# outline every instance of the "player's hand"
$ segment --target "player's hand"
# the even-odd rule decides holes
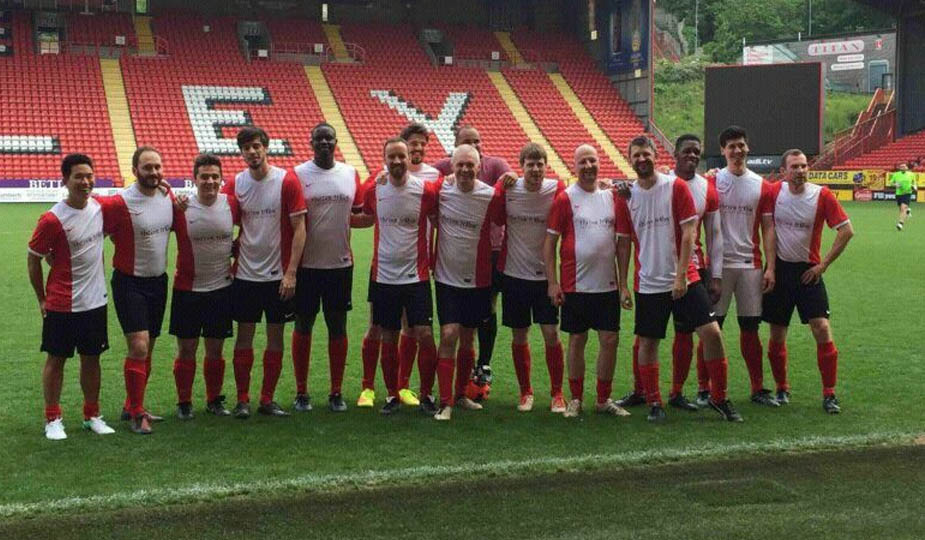
[[[608,179],[598,179],[598,189],[603,190],[609,190],[615,188],[615,181]]]
[[[548,286],[548,296],[552,304],[557,307],[561,306],[564,302],[564,294],[559,283],[554,282],[550,282]]]
[[[444,177],[444,184],[447,185],[451,186],[455,184],[455,174],[451,174],[449,175]]]
[[[53,252],[50,252],[44,256],[44,259],[50,268],[54,265],[55,257]]]
[[[688,287],[686,276],[682,274],[677,277],[674,281],[672,292],[672,298],[676,300],[681,298],[687,293]]]
[[[631,197],[631,183],[625,180],[619,181],[613,181],[613,188],[622,199],[629,200]]]
[[[625,310],[631,310],[633,307],[633,301],[632,296],[629,290],[625,287],[620,287],[620,301],[621,307]]]
[[[189,196],[185,194],[181,193],[175,196],[174,205],[176,208],[182,212],[186,211],[189,205]]]
[[[47,314],[46,307],[46,302],[45,300],[41,300],[37,303],[39,303],[39,307],[40,313],[43,319],[45,318]]]
[[[375,182],[379,185],[384,185],[387,183],[388,179],[388,173],[385,171],[380,171],[377,176]]]
[[[814,284],[818,283],[821,277],[825,270],[822,264],[818,264],[813,266],[804,272],[801,279],[802,284],[807,285]]]
[[[507,171],[499,177],[498,181],[502,182],[503,188],[511,188],[516,182],[518,178],[516,173],[512,171]]]
[[[161,181],[160,179],[158,186],[158,190],[162,192],[161,193],[165,195],[167,194],[171,191],[171,187],[170,185],[166,180],[162,179]]]
[[[722,284],[722,280],[719,278],[712,278],[709,283],[708,290],[711,302],[714,305],[718,303],[721,296]]]
[[[279,294],[281,301],[286,301],[292,298],[295,294],[296,280],[296,276],[288,273],[285,273],[280,283]]]
[[[769,270],[765,270],[763,277],[763,281],[762,294],[767,294],[774,290],[775,284],[775,275],[773,270],[767,269]]]

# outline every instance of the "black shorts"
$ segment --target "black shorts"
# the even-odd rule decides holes
[[[904,204],[908,206],[911,204],[911,199],[912,193],[908,193],[910,194],[898,195],[895,197],[897,205],[901,205]]]
[[[141,277],[129,276],[114,269],[111,281],[113,297],[116,313],[124,334],[144,331],[148,331],[150,338],[157,338],[160,334],[167,301],[167,273],[153,277]]]
[[[97,356],[109,348],[108,333],[107,306],[105,305],[88,311],[71,313],[47,311],[43,321],[42,340],[40,350],[54,356],[69,358],[73,356],[75,349],[79,355],[92,356]]]
[[[394,285],[370,282],[369,288],[372,305],[373,324],[388,330],[400,330],[402,311],[406,314],[407,323],[409,327],[420,326],[431,326],[433,321],[433,305],[430,284],[429,280],[415,283]]]
[[[258,282],[235,279],[232,285],[232,311],[233,319],[240,323],[260,323],[265,312],[267,324],[281,324],[294,320],[295,308],[294,297],[286,301],[280,299],[279,291],[281,280],[262,282]]]
[[[787,262],[777,259],[775,270],[775,288],[769,293],[764,295],[762,301],[762,319],[771,324],[782,326],[788,326],[795,306],[798,312],[802,323],[807,324],[812,318],[829,318],[829,306],[827,292],[822,278],[815,284],[804,285],[801,281],[802,274],[811,267],[811,263],[795,263]]]
[[[502,290],[502,325],[511,328],[527,328],[533,323],[551,325],[558,324],[558,310],[551,302],[547,294],[548,290],[548,281],[526,280],[505,275]]]
[[[466,328],[477,328],[491,313],[491,305],[490,300],[492,292],[491,287],[467,288],[457,287],[435,282],[438,321],[440,325],[459,324]]]
[[[323,269],[299,268],[297,275],[297,285],[295,297],[296,313],[301,317],[314,320],[322,306],[326,314],[351,311],[352,304],[353,266],[343,268]]]
[[[491,258],[492,274],[491,293],[496,294],[502,292],[503,288],[503,284],[506,278],[504,274],[498,270],[497,266],[500,255],[500,251],[492,250],[490,258]]]
[[[620,314],[619,296],[616,291],[597,293],[566,293],[561,313],[561,331],[572,334],[580,334],[592,329],[599,331],[606,331],[619,332]]]
[[[691,333],[697,328],[714,321],[711,304],[707,290],[701,281],[690,285],[686,294],[678,300],[673,300],[671,292],[649,294],[635,293],[635,326],[634,333],[638,336],[655,339],[665,339],[667,325],[669,317],[673,317],[676,331],[684,333]]]
[[[206,292],[186,291],[174,289],[171,302],[169,333],[181,339],[195,339],[200,337],[220,339],[230,338],[233,334],[232,321],[232,294],[233,284],[220,289]]]

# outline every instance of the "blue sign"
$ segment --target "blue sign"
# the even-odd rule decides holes
[[[602,21],[607,25],[603,34],[609,45],[608,50],[609,54],[608,71],[612,73],[625,73],[648,68],[649,54],[649,0],[615,0],[610,3],[609,16]]]

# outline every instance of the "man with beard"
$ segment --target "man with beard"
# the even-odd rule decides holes
[[[479,352],[473,379],[481,389],[480,394],[487,394],[492,378],[492,374],[490,365],[497,333],[497,322],[496,307],[498,294],[501,290],[503,277],[497,270],[497,264],[504,232],[502,227],[494,226],[491,233],[492,243],[492,264],[493,272],[492,279],[491,312],[479,326],[478,331]],[[478,179],[489,186],[494,186],[499,179],[507,174],[515,179],[516,175],[504,159],[483,154],[481,145],[482,141],[478,131],[474,126],[467,125],[459,128],[456,134],[455,147],[464,144],[474,147],[480,155],[480,167]],[[445,158],[433,164],[435,168],[445,175],[452,174],[452,164],[450,158]]]
[[[206,387],[207,412],[217,416],[226,416],[230,414],[224,405],[221,393],[225,370],[223,351],[224,340],[232,336],[232,266],[231,261],[234,224],[239,221],[239,213],[234,196],[220,192],[223,179],[220,158],[211,154],[201,154],[194,160],[193,175],[196,193],[187,200],[185,210],[175,223],[177,246],[176,268],[170,314],[170,333],[177,338],[178,350],[173,369],[178,397],[177,417],[183,420],[192,419],[192,389],[196,368],[196,357],[200,337],[204,339],[205,353],[203,370]]]
[[[87,155],[69,154],[61,163],[62,179],[69,195],[41,216],[28,246],[28,275],[38,301],[42,324],[41,350],[47,353],[42,379],[45,402],[45,436],[50,440],[66,440],[60,404],[65,362],[77,351],[80,358],[80,382],[84,397],[84,428],[101,435],[115,433],[101,418],[99,408],[100,372],[99,355],[109,348],[107,325],[107,298],[103,265],[103,217],[100,203],[91,197],[94,181],[93,162]],[[43,282],[42,258],[48,258],[50,267],[47,284]]]
[[[433,385],[437,360],[432,328],[432,300],[429,280],[430,268],[430,255],[426,241],[428,217],[436,210],[436,183],[423,181],[408,174],[408,144],[397,136],[384,143],[384,160],[389,173],[386,184],[374,183],[365,190],[363,212],[375,217],[374,250],[370,276],[369,295],[372,307],[373,334],[381,336],[381,352],[383,376],[389,395],[380,413],[387,415],[397,412],[401,403],[398,394],[398,355],[397,344],[403,311],[420,347],[420,368],[421,388],[429,391]],[[427,399],[433,410],[432,396],[421,395],[421,407]]]
[[[297,390],[292,409],[302,412],[311,410],[311,403],[307,389],[312,331],[317,314],[322,307],[328,334],[328,351],[330,371],[330,388],[327,407],[333,412],[343,412],[347,410],[341,391],[348,347],[347,334],[347,312],[352,309],[353,257],[350,245],[350,226],[356,215],[362,208],[359,176],[354,167],[334,159],[337,141],[335,128],[326,123],[319,123],[311,131],[311,142],[314,158],[295,167],[294,171],[301,184],[308,212],[305,247],[298,272],[296,295],[296,322],[292,337],[292,357]]]
[[[817,345],[817,365],[821,374],[823,390],[823,410],[830,414],[839,414],[840,408],[835,392],[837,374],[838,352],[834,344],[828,319],[829,311],[828,297],[822,275],[841,254],[854,234],[849,219],[834,195],[828,188],[806,183],[807,158],[798,148],[783,153],[782,162],[783,181],[773,186],[775,230],[777,245],[776,277],[774,289],[763,297],[763,319],[771,325],[768,347],[768,356],[777,384],[777,399],[782,405],[790,402],[790,388],[787,378],[787,352],[786,345],[787,329],[795,307],[802,323],[808,324]],[[836,230],[837,234],[828,253],[822,258],[819,251],[823,223]]]
[[[236,418],[245,419],[250,417],[249,391],[251,371],[254,361],[253,341],[256,325],[266,313],[267,344],[263,357],[263,381],[258,412],[265,415],[281,417],[290,415],[273,400],[282,365],[285,322],[293,316],[292,299],[295,293],[299,263],[302,257],[305,239],[305,201],[298,177],[291,171],[270,165],[267,160],[269,138],[265,131],[257,127],[249,126],[240,130],[237,136],[238,147],[248,167],[224,186],[223,192],[233,195],[238,202],[241,214],[240,235],[233,294],[233,315],[238,324],[233,360],[238,402],[233,412]]]
[[[584,356],[589,329],[597,330],[599,343],[597,366],[597,413],[627,417],[628,412],[610,398],[616,358],[620,315],[617,278],[615,266],[616,247],[615,234],[615,190],[600,190],[598,183],[598,158],[596,150],[591,145],[580,145],[575,152],[575,169],[579,180],[557,196],[550,211],[544,248],[545,274],[548,281],[548,295],[553,305],[562,307],[561,329],[569,334],[567,361],[571,398],[564,413],[564,417],[578,417],[582,409],[585,362]],[[556,271],[556,247],[561,236],[561,274]]]
[[[550,378],[551,413],[565,413],[566,405],[562,394],[563,350],[558,335],[558,311],[547,295],[548,286],[543,255],[543,246],[549,212],[555,199],[566,187],[563,181],[545,178],[547,159],[546,151],[535,143],[528,143],[521,149],[520,160],[523,176],[509,186],[500,181],[495,187],[504,197],[501,215],[505,226],[505,234],[497,268],[504,275],[502,301],[502,324],[512,330],[512,357],[520,389],[519,412],[531,411],[534,403],[533,389],[530,381],[531,359],[528,337],[531,324],[538,323],[545,342],[545,356]]]
[[[639,341],[639,370],[650,411],[647,419],[651,422],[663,421],[666,417],[659,389],[658,343],[664,338],[669,317],[673,316],[676,326],[695,329],[705,346],[706,364],[711,373],[713,393],[710,405],[728,421],[742,421],[741,417],[725,397],[727,364],[719,326],[712,318],[710,299],[692,259],[693,245],[698,215],[687,181],[656,173],[654,165],[656,153],[654,142],[642,135],[631,141],[628,154],[638,178],[632,186],[629,201],[621,197],[616,204],[617,233],[619,237],[617,250],[620,285],[620,300],[624,309],[631,309],[634,302],[627,285],[631,240],[635,251],[635,333]]]

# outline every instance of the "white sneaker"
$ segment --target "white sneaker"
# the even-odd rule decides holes
[[[565,412],[563,414],[564,417],[569,418],[577,417],[580,415],[582,408],[582,401],[577,399],[573,399],[568,402]]]
[[[456,406],[464,410],[482,410],[483,406],[480,404],[467,397],[460,397],[456,402]]]
[[[447,421],[451,420],[452,412],[452,407],[448,405],[443,407],[434,415],[434,419],[438,421]]]
[[[99,435],[103,435],[115,433],[114,429],[107,425],[101,416],[95,416],[97,417],[92,417],[88,420],[84,421],[83,426],[84,429],[89,430]]]
[[[48,440],[63,440],[67,438],[61,417],[56,419],[45,424],[45,435]]]
[[[602,414],[624,417],[626,416],[630,416],[630,412],[616,404],[612,399],[608,398],[606,402],[596,404],[596,412]]]
[[[534,398],[533,394],[525,394],[520,397],[519,403],[517,406],[517,410],[520,412],[531,412],[534,405]]]

